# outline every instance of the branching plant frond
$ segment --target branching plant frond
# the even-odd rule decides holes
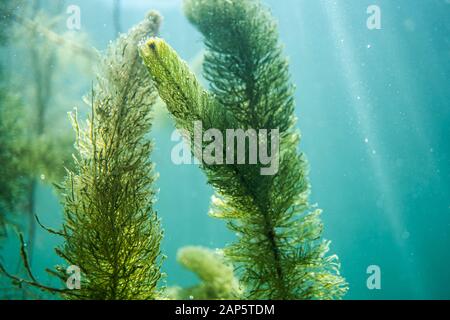
[[[345,281],[339,274],[339,263],[335,255],[328,256],[329,242],[321,239],[322,225],[319,217],[321,210],[312,208],[308,202],[309,188],[307,163],[304,155],[297,151],[300,135],[295,126],[293,86],[290,81],[288,64],[282,53],[275,22],[266,8],[253,0],[186,0],[185,11],[190,21],[203,33],[207,49],[204,66],[205,74],[211,85],[210,91],[205,90],[172,48],[161,39],[153,38],[141,47],[141,53],[159,92],[175,120],[177,127],[192,137],[194,121],[201,121],[204,129],[217,128],[225,135],[225,129],[278,129],[280,133],[279,152],[279,171],[274,175],[260,175],[261,164],[201,164],[216,193],[212,202],[211,215],[228,220],[228,227],[237,234],[237,240],[225,249],[225,256],[232,261],[239,272],[240,281],[246,289],[245,297],[260,299],[330,299],[343,297],[347,289]]]

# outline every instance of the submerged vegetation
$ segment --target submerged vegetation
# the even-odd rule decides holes
[[[20,211],[20,204],[24,202],[23,188],[27,185],[24,176],[25,169],[20,159],[24,146],[24,141],[18,141],[16,137],[23,137],[25,129],[20,119],[23,111],[23,106],[20,100],[17,96],[13,96],[4,89],[6,88],[0,88],[0,165],[0,175],[3,181],[0,185],[0,239],[6,235],[6,226],[13,218],[9,216],[9,213]]]
[[[71,156],[74,140],[69,126],[54,125],[56,123],[66,123],[55,121],[58,116],[67,116],[62,107],[70,105],[73,95],[72,88],[63,92],[56,89],[56,83],[61,81],[70,85],[73,81],[67,81],[67,61],[76,68],[85,63],[86,57],[80,58],[72,54],[72,49],[67,42],[75,43],[79,36],[70,36],[68,33],[58,39],[66,39],[65,42],[55,41],[58,32],[62,32],[57,23],[61,18],[61,1],[53,0],[46,3],[52,8],[44,11],[44,4],[38,1],[4,0],[0,6],[1,44],[10,60],[2,61],[1,71],[0,136],[1,143],[0,172],[3,180],[0,186],[0,216],[26,230],[27,251],[32,259],[35,234],[36,195],[38,187],[42,184],[51,185],[62,180],[65,174],[64,167],[71,167]],[[25,213],[26,219],[21,219]],[[17,64],[16,60],[22,62]]]
[[[161,276],[159,250],[162,233],[157,216],[153,209],[155,193],[153,185],[156,178],[150,156],[152,145],[147,135],[151,127],[151,112],[156,96],[152,83],[147,78],[137,48],[138,42],[157,33],[160,25],[160,16],[152,11],[143,22],[131,30],[128,35],[123,35],[111,46],[102,62],[97,85],[89,96],[92,112],[86,125],[82,126],[74,116],[73,121],[77,134],[76,146],[78,153],[74,172],[69,172],[63,190],[63,199],[65,218],[63,229],[59,234],[64,237],[65,243],[56,252],[71,265],[78,265],[84,276],[81,281],[81,289],[73,291],[76,298],[95,299],[155,299],[157,283]],[[67,275],[63,272],[59,274],[63,281],[67,280]]]
[[[141,53],[161,96],[175,120],[178,128],[191,138],[194,134],[194,121],[201,121],[204,129],[217,128],[223,133],[227,128],[279,129],[281,138],[279,154],[280,168],[278,174],[271,176],[260,175],[260,165],[216,165],[202,164],[209,182],[217,191],[212,203],[211,215],[228,221],[228,227],[237,234],[237,241],[225,249],[225,256],[240,270],[239,278],[245,289],[244,297],[260,299],[327,299],[340,298],[345,294],[347,287],[345,281],[339,274],[339,265],[336,255],[328,256],[329,242],[321,239],[322,224],[319,218],[320,210],[311,208],[308,202],[309,189],[306,160],[303,155],[297,152],[300,135],[295,128],[293,86],[289,80],[288,64],[282,53],[275,24],[267,9],[261,6],[258,1],[196,0],[186,0],[185,12],[191,22],[203,33],[207,50],[204,63],[205,77],[211,84],[211,92],[204,90],[189,69],[170,46],[160,39],[154,38],[142,46]]]
[[[176,287],[168,288],[168,294],[169,298],[186,300],[191,299],[201,300],[206,299],[238,299],[241,295],[241,289],[237,280],[234,274],[233,267],[224,260],[223,253],[217,250],[215,251],[206,248],[193,246],[181,248],[178,252],[177,259],[180,264],[187,269],[195,273],[202,282],[194,287],[184,288]]]
[[[138,43],[144,39],[157,34],[162,19],[156,12],[150,12],[146,19],[112,44],[101,61],[97,77],[98,83],[86,99],[91,108],[89,120],[85,123],[78,122],[76,113],[72,118],[77,138],[74,170],[68,170],[65,182],[60,187],[65,216],[62,231],[47,230],[64,238],[64,242],[55,252],[70,265],[76,266],[81,271],[80,290],[56,289],[40,284],[32,274],[26,254],[22,248],[24,264],[30,279],[22,282],[53,293],[60,293],[63,297],[73,299],[154,299],[157,294],[157,283],[161,276],[160,267],[161,258],[159,249],[162,233],[156,213],[153,209],[155,191],[153,186],[156,176],[153,172],[153,164],[150,160],[152,145],[148,137],[152,122],[151,111],[156,99],[156,93],[138,53]],[[69,276],[64,267],[57,267],[56,271],[47,270],[60,278],[65,285]],[[13,279],[18,280],[15,276],[8,275]]]
[[[23,110],[23,105],[18,97],[8,92],[7,79],[4,62],[0,62],[0,177],[2,177],[2,182],[0,185],[0,242],[6,235],[6,229],[7,223],[10,219],[8,213],[17,211],[18,203],[22,202],[21,196],[24,185],[24,180],[17,178],[22,175],[22,170],[19,158],[20,148],[14,138],[17,136],[23,136],[24,128],[20,122]],[[11,16],[16,1],[6,0],[1,2],[0,7],[0,15],[4,17],[0,22],[0,49],[6,45],[9,39],[10,24]]]

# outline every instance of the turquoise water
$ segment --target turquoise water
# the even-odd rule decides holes
[[[290,61],[292,78],[296,85],[296,111],[303,137],[300,147],[309,160],[312,198],[324,210],[325,238],[332,240],[331,250],[340,256],[343,274],[349,283],[348,299],[450,299],[450,289],[450,4],[448,0],[413,1],[401,0],[335,0],[274,0],[266,2],[279,22],[280,35]],[[223,223],[207,216],[212,191],[202,172],[194,165],[175,166],[171,161],[170,152],[175,143],[169,140],[174,127],[170,122],[156,123],[152,134],[156,144],[153,155],[160,177],[157,184],[160,189],[157,206],[165,232],[163,251],[167,256],[164,265],[167,284],[190,285],[197,281],[193,275],[180,267],[175,258],[177,249],[186,245],[201,245],[219,249],[234,238]],[[143,13],[152,8],[158,9],[164,17],[161,35],[188,61],[193,61],[203,47],[200,34],[191,26],[183,15],[180,1],[126,1],[122,6],[122,25],[125,30],[143,18]],[[82,31],[87,32],[97,48],[104,48],[113,37],[110,1],[70,1],[82,9]],[[43,270],[59,262],[52,249],[59,240],[38,229],[33,257],[33,270],[45,281],[50,281]],[[46,225],[58,228],[62,215],[58,200],[51,188],[41,183],[37,191],[36,211]],[[381,30],[370,30],[366,27],[367,7],[373,3],[381,7]],[[381,272],[381,290],[369,290],[365,282],[369,276],[366,271],[370,265],[379,265]],[[17,243],[12,236],[5,245],[5,264],[12,269],[17,267]],[[90,79],[86,78],[81,86],[79,96],[89,88]]]

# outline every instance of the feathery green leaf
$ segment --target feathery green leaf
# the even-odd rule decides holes
[[[280,133],[279,156],[279,169],[276,175],[260,175],[261,164],[201,164],[215,192],[210,215],[228,220],[228,227],[237,234],[237,241],[225,249],[225,254],[236,266],[248,298],[265,299],[330,299],[343,297],[348,286],[339,274],[339,264],[336,256],[327,256],[329,242],[321,240],[322,224],[319,218],[320,210],[313,210],[308,202],[309,188],[306,159],[297,150],[301,135],[295,128],[293,86],[290,81],[287,61],[282,54],[275,23],[268,11],[255,0],[187,0],[185,4],[185,11],[190,21],[203,33],[207,49],[204,66],[205,76],[211,83],[211,92],[203,89],[185,64],[162,39],[152,39],[141,47],[141,53],[160,94],[175,119],[177,127],[184,130],[188,136],[193,136],[193,121],[202,121],[204,131],[214,127],[224,134],[226,129],[278,129]]]

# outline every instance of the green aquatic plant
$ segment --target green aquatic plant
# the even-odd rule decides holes
[[[155,197],[154,182],[156,178],[150,156],[153,144],[148,136],[152,122],[152,110],[157,97],[156,91],[148,76],[138,52],[138,42],[157,34],[161,20],[160,14],[151,11],[143,21],[110,45],[100,64],[97,76],[98,85],[93,86],[91,94],[85,99],[92,111],[86,123],[80,122],[75,112],[71,118],[76,134],[76,151],[73,170],[68,170],[64,183],[58,186],[61,193],[64,212],[64,222],[61,230],[45,229],[64,238],[63,244],[56,248],[56,252],[74,271],[79,270],[80,274],[73,274],[72,280],[79,281],[79,287],[59,289],[46,286],[38,282],[32,273],[22,237],[21,255],[29,279],[21,279],[10,274],[0,264],[0,270],[14,281],[59,294],[66,299],[153,299],[158,297],[157,284],[162,275],[160,271],[160,244],[162,236],[159,219],[153,208]],[[66,285],[70,275],[64,267],[59,266],[54,270],[46,270],[56,276]]]
[[[8,93],[5,88],[0,88],[0,238],[6,236],[6,227],[13,219],[12,214],[21,210],[20,204],[24,203],[25,195],[23,191],[27,182],[26,171],[21,160],[23,155],[24,145],[23,138],[26,130],[24,124],[21,120],[21,116],[23,112],[23,106],[19,98]]]
[[[70,157],[73,147],[73,138],[63,133],[56,137],[50,134],[43,134],[36,136],[26,127],[29,123],[26,118],[26,108],[22,99],[16,94],[11,94],[10,90],[14,87],[10,84],[0,85],[0,194],[0,236],[6,234],[6,220],[18,226],[23,224],[18,218],[21,213],[33,214],[32,218],[34,222],[34,192],[28,192],[33,181],[41,180],[50,183],[60,182],[65,173],[64,166],[70,167]],[[30,244],[33,237],[29,237]]]
[[[9,40],[9,28],[13,19],[14,11],[21,7],[19,6],[23,0],[2,0],[0,3],[0,45],[2,45]]]
[[[177,254],[177,260],[182,266],[196,274],[202,282],[195,286],[187,288],[173,287],[167,289],[169,298],[179,300],[193,299],[198,300],[223,299],[234,299],[239,298],[241,291],[239,284],[234,274],[233,267],[228,263],[224,259],[222,252],[212,250],[207,248],[196,246],[189,246],[180,249]]]
[[[157,96],[153,84],[148,78],[137,49],[138,42],[158,33],[161,18],[157,13],[151,12],[146,19],[112,44],[102,62],[97,85],[92,92],[90,101],[92,112],[85,128],[73,116],[73,124],[77,134],[76,170],[69,173],[63,189],[65,220],[62,233],[65,242],[56,252],[70,264],[78,266],[82,272],[81,289],[74,291],[76,298],[99,299],[155,299],[157,283],[161,276],[160,267],[160,243],[162,236],[159,220],[153,209],[155,198],[153,164],[150,160],[152,144],[148,137],[152,121],[151,112]],[[60,277],[65,281],[67,274],[59,272]]]
[[[339,274],[339,263],[336,255],[327,255],[329,242],[321,239],[322,229],[319,209],[315,209],[308,203],[309,187],[307,176],[307,165],[304,155],[296,151],[301,137],[295,128],[296,120],[294,113],[294,88],[290,81],[287,61],[283,56],[275,23],[268,10],[257,1],[249,0],[187,0],[185,4],[185,11],[189,19],[204,35],[207,48],[204,65],[205,78],[211,83],[211,91],[205,90],[172,48],[161,39],[155,38],[141,46],[141,54],[161,96],[175,120],[177,126],[192,141],[195,135],[195,122],[201,121],[204,132],[212,127],[224,134],[227,129],[278,129],[280,137],[279,146],[279,169],[276,175],[260,175],[261,164],[215,164],[201,163],[209,182],[216,189],[210,215],[228,220],[228,227],[237,234],[237,240],[224,250],[226,256],[239,271],[240,281],[245,288],[244,297],[260,299],[326,299],[341,298],[347,290],[347,284]],[[198,158],[198,145],[194,145],[193,152]],[[246,154],[250,152],[247,144]]]
[[[6,69],[6,64],[2,60],[0,63],[0,239],[6,236],[6,226],[10,221],[10,213],[18,211],[19,203],[24,201],[23,189],[26,181],[23,177],[24,173],[24,169],[21,164],[20,157],[22,147],[22,143],[18,141],[18,138],[23,137],[26,131],[23,122],[20,120],[23,115],[23,103],[17,95],[11,93],[8,87],[7,79],[9,78]],[[5,0],[0,3],[0,48],[6,47],[9,41],[10,35],[10,29],[12,22],[12,16],[15,9],[19,3],[17,0]]]
[[[16,206],[21,213],[25,213],[28,219],[20,219],[17,224],[22,229],[28,229],[26,239],[28,252],[32,260],[36,228],[35,213],[38,187],[42,185],[50,186],[56,182],[60,182],[65,176],[64,166],[71,168],[74,139],[70,126],[66,121],[58,121],[57,115],[66,117],[67,110],[73,106],[72,96],[80,97],[74,83],[78,81],[80,73],[69,72],[69,68],[80,69],[81,54],[75,55],[75,39],[84,33],[64,33],[57,21],[61,21],[64,8],[61,1],[50,1],[46,4],[39,1],[7,0],[0,5],[2,33],[10,40],[4,44],[8,47],[2,53],[6,61],[22,61],[17,65],[9,63],[4,65],[5,83],[5,91],[18,94],[23,105],[20,115],[16,108],[12,108],[9,112],[20,118],[21,122],[26,129],[13,138],[13,143],[21,146],[18,166],[24,170],[21,175],[9,175],[10,180],[22,180],[21,192],[23,196]],[[58,84],[63,84],[71,90],[59,90]],[[10,212],[10,216],[18,216],[16,212]]]

